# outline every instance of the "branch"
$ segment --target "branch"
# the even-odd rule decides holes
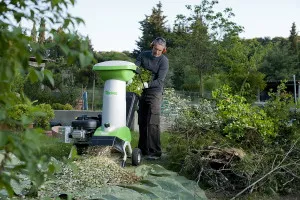
[[[198,185],[203,171],[203,167],[201,167],[201,171],[199,172],[198,176],[197,180],[198,178],[197,183]]]
[[[234,200],[235,199],[245,192],[246,191],[254,186],[259,182],[261,181],[274,172],[279,169],[280,169],[285,167],[290,165],[289,164],[285,165],[282,165],[282,163],[286,160],[288,156],[293,150],[296,144],[300,138],[299,137],[296,141],[285,155],[284,157],[277,166],[270,171],[259,179],[254,182],[237,194],[237,195],[230,199],[230,200]]]
[[[282,169],[291,175],[295,178],[300,179],[300,176],[297,175],[290,171],[284,167]]]

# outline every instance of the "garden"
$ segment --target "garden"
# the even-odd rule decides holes
[[[291,77],[300,77],[299,55],[299,39],[295,23],[292,24],[289,37],[261,38],[245,39],[238,37],[244,28],[232,21],[234,14],[230,8],[216,13],[213,9],[217,2],[205,0],[194,6],[186,6],[190,15],[178,15],[171,29],[167,28],[161,2],[152,9],[152,13],[140,22],[142,35],[137,42],[137,48],[131,52],[109,52],[95,51],[89,38],[82,36],[73,29],[84,22],[81,18],[70,15],[66,10],[76,3],[72,0],[17,0],[0,2],[0,166],[0,199],[221,199],[281,199],[298,198],[300,189],[299,146],[300,131],[299,92],[296,83],[293,92],[287,89],[287,81],[291,82]],[[162,116],[168,123],[168,129],[161,134],[163,156],[161,160],[153,161],[145,161],[139,166],[131,166],[129,162],[124,169],[119,164],[120,156],[111,148],[88,149],[88,154],[78,155],[71,143],[65,143],[59,138],[49,134],[51,129],[50,122],[54,117],[54,110],[76,110],[83,91],[91,93],[89,103],[91,110],[100,110],[102,106],[101,93],[103,82],[92,69],[95,64],[103,61],[118,60],[134,62],[137,55],[144,49],[148,49],[151,42],[158,35],[167,39],[170,68],[165,81],[164,99],[162,107]],[[135,76],[131,85],[127,85],[127,91],[141,93],[141,77]],[[132,146],[137,147],[138,132],[132,131]],[[269,82],[279,82],[275,89],[265,90]],[[31,30],[22,26],[23,19],[33,24]],[[256,104],[263,92],[267,98],[263,104]],[[150,76],[143,72],[142,79],[146,80]],[[31,60],[36,60],[33,66]]]

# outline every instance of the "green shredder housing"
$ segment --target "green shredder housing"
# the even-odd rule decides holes
[[[136,68],[137,67],[134,63],[126,61],[105,61],[107,62],[102,62],[97,64],[93,66],[93,70],[98,72],[98,73],[102,80],[107,81],[105,80],[113,79],[117,80],[128,81],[134,77]]]

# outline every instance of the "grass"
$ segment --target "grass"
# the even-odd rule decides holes
[[[161,143],[162,151],[164,152],[166,151],[166,147],[168,143],[168,141],[170,137],[171,136],[169,132],[162,132],[161,135]],[[138,147],[139,133],[135,131],[132,131],[131,133],[132,139],[131,144],[132,148]]]
[[[61,160],[68,157],[71,149],[72,145],[71,143],[64,143],[60,138],[50,137],[46,135],[42,137],[41,142],[41,155],[51,156],[59,160]],[[162,151],[166,153],[166,147],[168,143],[168,141],[171,135],[167,132],[163,132],[162,134],[161,132],[161,141]],[[132,139],[131,144],[132,148],[134,148],[138,147],[139,133],[135,131],[131,131],[132,136]]]
[[[68,158],[72,145],[73,144],[67,143],[63,143],[61,139],[60,138],[50,137],[46,135],[45,134],[42,138],[41,136],[41,149],[40,153],[41,155],[45,155],[51,157],[53,157],[59,160],[63,160],[64,158]]]
[[[170,161],[166,155],[166,149],[169,139],[171,136],[172,135],[168,132],[162,132],[161,135],[161,145],[163,154],[161,158],[162,159],[154,160],[147,160],[143,159],[142,162],[142,164],[158,164],[166,168],[167,170]],[[132,148],[134,148],[138,146],[139,133],[137,132],[132,132],[132,139],[131,144]],[[133,170],[135,169],[130,169]]]

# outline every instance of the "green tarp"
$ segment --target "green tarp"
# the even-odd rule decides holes
[[[68,191],[55,191],[55,184],[57,180],[55,179],[50,180],[53,184],[54,189],[52,194],[46,193],[47,197],[57,197],[61,194],[66,193],[69,197],[77,199],[84,199],[121,200],[139,200],[137,199],[146,200],[161,199],[166,200],[170,199],[193,200],[191,199],[200,200],[208,200],[204,192],[195,181],[189,180],[186,178],[166,169],[158,164],[144,164],[132,169],[137,176],[142,177],[141,180],[134,184],[114,185],[108,185],[100,187],[87,187],[80,191],[76,190],[69,190],[73,192],[68,194]],[[20,175],[21,183],[12,182],[12,185],[16,194],[22,194],[22,191],[30,186],[30,182],[27,177]],[[13,156],[10,164],[14,164],[18,163],[18,159]],[[0,194],[5,196],[6,192],[0,189]],[[0,151],[0,161],[2,156]]]
[[[161,166],[156,164],[152,164],[150,165],[142,165],[136,168],[135,171],[138,176],[142,176],[144,178],[136,184],[127,185],[107,186],[99,189],[87,188],[86,191],[81,191],[80,194],[91,199],[114,200],[136,200],[140,199],[145,200],[161,199],[192,200],[208,200],[203,190],[199,187],[195,181],[189,180],[182,176],[180,176],[176,173],[167,170]]]

